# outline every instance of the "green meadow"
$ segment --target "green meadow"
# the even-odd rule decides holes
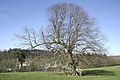
[[[84,76],[67,76],[63,73],[51,72],[20,72],[4,73],[0,73],[0,80],[120,80],[120,66],[113,66],[111,67],[107,67],[95,68],[87,69],[83,71]]]

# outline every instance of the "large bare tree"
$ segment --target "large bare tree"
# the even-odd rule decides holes
[[[102,42],[103,38],[103,37],[100,32],[99,29],[96,24],[94,19],[89,16],[85,10],[81,7],[77,5],[71,4],[61,3],[52,6],[48,8],[48,23],[49,23],[47,31],[42,32],[43,38],[44,43],[48,49],[57,50],[57,51],[60,50],[64,52],[67,56],[66,60],[67,58],[68,67],[69,65],[72,69],[72,75],[76,75],[80,76],[81,74],[77,71],[77,67],[76,62],[77,61],[74,57],[74,54],[80,53],[91,52],[100,53],[104,50]]]
[[[75,56],[75,54],[80,54],[90,52],[99,53],[103,53],[105,49],[104,48],[103,41],[104,37],[103,36],[99,30],[99,28],[96,23],[95,19],[89,16],[85,10],[81,7],[77,5],[71,4],[61,3],[52,6],[48,8],[48,23],[47,30],[44,30],[42,33],[42,38],[43,42],[41,44],[40,40],[37,35],[34,29],[27,28],[23,28],[23,33],[21,34],[16,34],[16,37],[23,41],[23,45],[27,46],[32,49],[36,47],[44,44],[46,47],[47,48],[56,51],[56,54],[58,51],[62,51],[65,56],[66,64],[67,62],[68,66],[73,70],[69,72],[67,72],[73,75],[77,75],[80,76],[81,74],[81,72],[77,71],[78,61]]]

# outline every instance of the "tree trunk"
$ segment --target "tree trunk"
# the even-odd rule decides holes
[[[81,73],[83,72],[78,72],[76,69],[78,68],[76,68],[77,66],[73,57],[72,50],[68,50],[68,54],[69,58],[68,56],[70,63],[69,61],[68,65],[72,70],[71,76],[72,75],[82,76],[82,74]],[[69,73],[70,73],[70,72],[69,71]]]
[[[23,62],[20,62],[21,68],[23,67]]]

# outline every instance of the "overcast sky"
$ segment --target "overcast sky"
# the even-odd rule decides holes
[[[17,47],[18,41],[14,39],[14,34],[19,32],[24,26],[35,28],[37,30],[41,28],[42,27],[46,27],[47,21],[47,16],[46,12],[48,7],[57,3],[63,3],[61,2],[68,3],[73,3],[81,6],[87,11],[89,15],[96,18],[97,22],[101,28],[102,33],[105,34],[108,40],[106,44],[105,45],[110,48],[108,49],[111,55],[120,55],[120,47],[119,49],[120,43],[120,0],[0,0],[0,50],[1,50],[18,47],[18,45]]]

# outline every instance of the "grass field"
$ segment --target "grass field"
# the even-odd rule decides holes
[[[111,66],[113,67],[108,67],[96,68],[88,69],[84,71],[85,76],[79,76],[81,77],[77,76],[67,76],[62,73],[48,72],[21,72],[5,73],[0,73],[0,80],[120,80],[120,66]]]

